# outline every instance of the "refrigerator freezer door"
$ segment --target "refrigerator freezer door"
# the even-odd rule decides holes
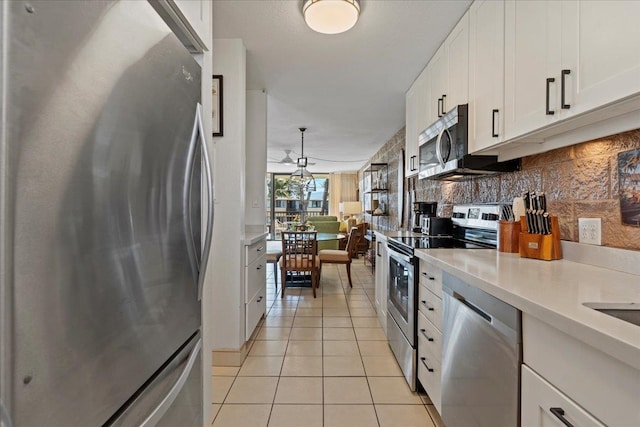
[[[6,108],[2,120],[2,192],[3,244],[2,295],[12,297],[10,310],[3,310],[2,397],[16,426],[78,426],[103,425],[201,326],[197,281],[188,247],[196,242],[196,256],[200,256],[200,160],[189,173],[189,143],[201,90],[199,66],[146,1],[84,2],[73,1],[3,1],[6,14],[3,24],[2,55],[6,72],[2,84]],[[191,188],[190,203],[184,204],[184,188]],[[185,216],[190,215],[192,227],[184,227]],[[183,185],[190,178],[194,185]]]

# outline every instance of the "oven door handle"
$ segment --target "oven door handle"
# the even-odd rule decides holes
[[[389,256],[396,259],[403,261],[408,264],[411,264],[411,258],[408,256],[395,251],[396,250],[389,249]]]
[[[449,137],[450,141],[451,139],[451,135],[447,127],[445,125],[439,134],[436,141],[436,155],[438,160],[440,164],[443,169],[445,168],[445,162],[442,153],[442,147],[441,147],[443,136],[446,133]]]

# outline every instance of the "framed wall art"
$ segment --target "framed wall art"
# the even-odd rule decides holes
[[[633,150],[622,152],[618,154],[618,167],[620,207],[622,223],[626,225],[640,226],[640,149]]]
[[[214,137],[223,137],[223,75],[212,75],[212,129]]]

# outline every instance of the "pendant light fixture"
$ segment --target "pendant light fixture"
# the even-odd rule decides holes
[[[359,0],[307,0],[304,4],[303,9],[303,13],[305,21],[310,28],[317,32],[325,34],[338,34],[346,31],[352,28],[358,20],[360,12],[360,7]]]
[[[306,169],[307,163],[307,157],[304,156],[304,133],[306,130],[305,126],[298,129],[301,131],[301,157],[297,158],[297,163],[298,169],[292,173],[289,179],[291,184],[303,187],[305,191],[316,191],[315,179],[311,173]]]

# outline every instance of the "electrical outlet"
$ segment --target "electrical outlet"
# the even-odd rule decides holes
[[[582,243],[597,245],[602,245],[601,232],[601,218],[579,218],[579,242]]]

